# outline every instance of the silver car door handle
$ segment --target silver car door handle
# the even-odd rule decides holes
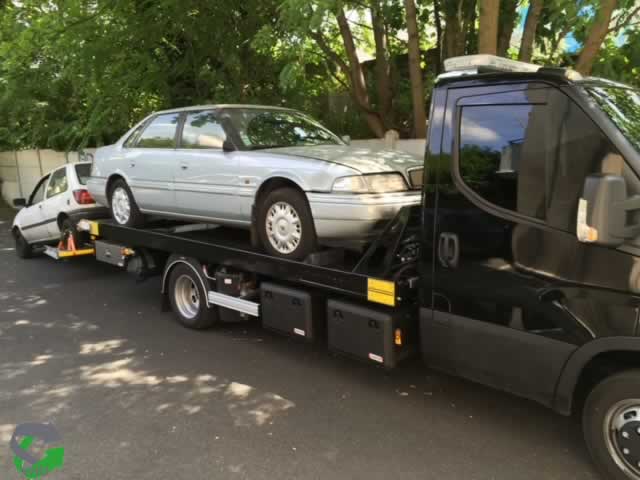
[[[134,161],[130,161],[130,167],[135,167],[136,163]]]
[[[188,169],[188,165],[186,164],[181,164],[180,167],[183,171],[184,170]]]

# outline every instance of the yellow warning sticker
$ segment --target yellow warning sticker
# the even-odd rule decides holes
[[[395,283],[388,281],[370,278],[368,280],[368,300],[372,302],[384,304],[384,305],[395,306]]]

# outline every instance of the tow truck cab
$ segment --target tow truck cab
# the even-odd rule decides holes
[[[433,91],[425,164],[420,314],[421,352],[428,365],[541,402],[562,414],[582,410],[586,441],[597,464],[612,478],[640,478],[640,402],[640,376],[640,343],[638,321],[640,294],[640,93],[620,84],[594,79],[585,79],[561,69],[546,69],[484,55],[453,60]]]

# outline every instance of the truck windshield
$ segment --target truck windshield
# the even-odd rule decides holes
[[[637,151],[640,153],[640,91],[629,88],[613,86],[590,86],[586,88],[589,93],[603,110],[627,138]]]

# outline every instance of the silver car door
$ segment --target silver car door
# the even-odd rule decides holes
[[[182,214],[195,217],[234,222],[249,222],[248,216],[242,213],[238,200],[239,177],[235,161],[237,153],[233,152],[224,152],[222,148],[226,135],[216,116],[215,110],[186,112],[179,147],[177,152],[178,156],[175,178],[176,204]]]
[[[50,176],[48,175],[40,180],[33,191],[24,210],[20,212],[20,229],[24,238],[29,242],[35,242],[47,239],[48,233],[47,224],[50,219],[46,219],[42,207],[46,187]]]
[[[175,139],[180,116],[180,112],[173,113],[161,114],[151,119],[133,147],[125,149],[123,167],[127,175],[134,198],[142,211],[176,213],[175,198],[173,187],[173,181],[176,158]]]

